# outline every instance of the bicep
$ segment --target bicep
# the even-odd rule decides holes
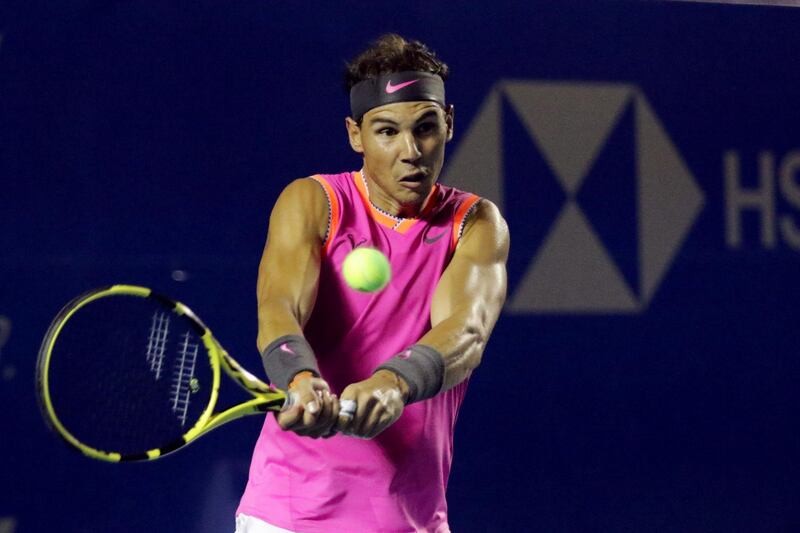
[[[509,246],[508,229],[496,206],[486,200],[482,200],[466,229],[450,263],[441,277],[433,298],[431,312],[431,323],[433,327],[442,321],[460,312],[465,312],[469,315],[477,315],[481,323],[491,327],[499,315],[506,298],[506,263]]]
[[[270,218],[267,240],[259,267],[257,294],[260,307],[275,303],[286,306],[302,327],[309,316],[315,299],[319,273],[323,234],[327,223],[327,202],[320,186],[308,178],[294,181],[284,189],[273,208]]]

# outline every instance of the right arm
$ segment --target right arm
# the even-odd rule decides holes
[[[318,285],[322,247],[328,224],[328,203],[321,186],[309,178],[294,181],[285,188],[275,203],[270,218],[267,240],[259,267],[257,287],[258,311],[258,329],[257,345],[260,353],[274,340],[285,335],[301,335],[314,307]],[[309,372],[300,372],[290,384],[290,392],[296,396],[292,407],[278,414],[277,421],[282,428],[313,437],[326,435],[338,418],[338,402],[330,393],[327,383]]]
[[[284,335],[302,335],[302,330],[309,318],[315,302],[319,276],[322,241],[327,230],[328,210],[326,197],[321,187],[310,178],[296,180],[286,187],[279,197],[271,213],[267,240],[259,267],[257,287],[258,309],[258,330],[257,345],[260,353],[273,340]]]

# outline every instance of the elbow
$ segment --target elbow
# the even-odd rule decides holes
[[[479,350],[470,361],[467,369],[468,375],[471,375],[473,371],[477,369],[480,365],[482,361],[483,350]]]
[[[488,342],[489,332],[486,328],[480,325],[476,325],[475,327],[469,328],[468,332],[472,346],[471,353],[467,363],[468,371],[471,372],[479,366],[482,360],[483,353],[487,342]]]
[[[479,366],[482,360],[483,353],[491,335],[496,318],[493,318],[487,310],[485,306],[477,306],[473,309],[475,312],[473,317],[466,329],[469,338],[472,345],[471,354],[469,361],[470,372]]]

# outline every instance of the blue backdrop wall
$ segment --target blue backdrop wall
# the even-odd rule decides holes
[[[501,206],[512,231],[508,302],[460,415],[449,498],[453,531],[800,531],[798,392],[800,205],[800,71],[798,64],[800,10],[646,2],[493,2],[487,5],[416,1],[394,4],[346,2],[308,4],[255,2],[59,2],[0,7],[0,499],[0,532],[77,531],[229,532],[260,421],[242,420],[155,464],[118,466],[96,463],[71,452],[47,432],[36,407],[33,383],[37,347],[51,317],[72,295],[116,281],[146,285],[186,302],[198,311],[237,360],[258,371],[254,286],[270,208],[284,184],[297,177],[359,168],[359,161],[347,145],[343,120],[349,109],[341,80],[343,63],[379,34],[392,30],[428,42],[453,68],[447,96],[456,107],[456,137],[450,145],[443,180],[489,197]]]

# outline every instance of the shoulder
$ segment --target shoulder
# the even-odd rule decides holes
[[[316,175],[307,177],[296,179],[287,185],[280,194],[276,203],[276,207],[280,206],[295,208],[303,211],[311,215],[323,215],[327,217],[328,202],[327,195],[322,184],[318,180]]]
[[[298,224],[316,229],[322,236],[327,229],[328,217],[328,200],[322,185],[312,176],[296,179],[282,190],[276,202],[272,212],[272,220],[293,225]]]
[[[472,225],[478,222],[489,224],[499,230],[508,232],[507,223],[501,214],[499,209],[494,203],[489,200],[481,197],[476,203],[470,214],[465,231]]]
[[[289,202],[309,201],[313,202],[325,199],[324,191],[314,175],[302,178],[296,179],[291,182],[284,188],[279,197],[278,201]]]
[[[287,200],[291,202],[300,202],[307,207],[327,207],[323,210],[327,213],[327,209],[333,204],[338,204],[347,199],[354,189],[353,180],[353,172],[345,172],[338,174],[316,174],[295,180],[286,186],[279,200]]]
[[[507,256],[510,240],[508,225],[496,205],[488,199],[482,198],[476,202],[465,223],[464,229],[459,244],[459,248],[465,246],[490,250],[499,255]]]

